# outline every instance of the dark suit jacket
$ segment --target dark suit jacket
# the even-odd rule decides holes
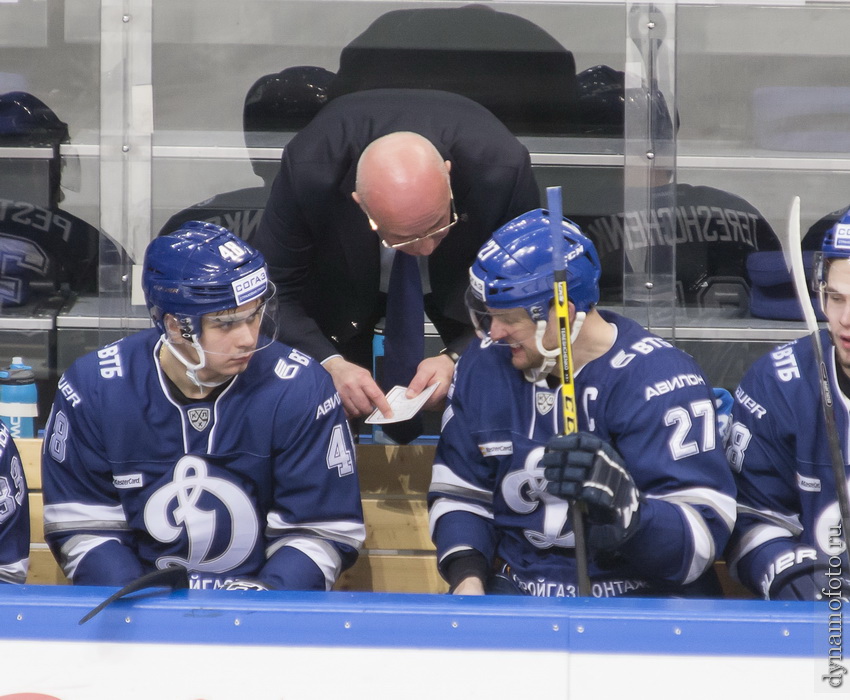
[[[463,298],[468,282],[468,269],[480,247],[501,224],[539,205],[539,194],[526,148],[486,109],[466,98],[441,91],[389,89],[358,92],[332,100],[284,149],[281,166],[253,244],[264,253],[279,294],[280,339],[321,360],[338,352],[355,361],[369,361],[361,355],[353,358],[348,350],[371,333],[384,311],[384,296],[379,292],[380,272],[379,240],[350,194],[354,191],[357,160],[364,147],[381,135],[404,130],[416,132],[428,138],[451,165],[451,183],[460,220],[428,259],[432,293],[425,298],[426,311],[447,346],[460,351],[471,336],[471,327]]]

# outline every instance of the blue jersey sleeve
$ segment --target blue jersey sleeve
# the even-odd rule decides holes
[[[808,364],[808,352],[796,342],[778,348],[758,360],[745,375],[736,391],[732,425],[727,448],[727,456],[734,471],[738,488],[738,518],[729,549],[730,572],[746,586],[760,595],[766,595],[765,582],[771,579],[771,569],[777,560],[799,544],[815,546],[823,553],[828,553],[830,514],[834,525],[838,523],[838,511],[816,381],[808,381],[800,369]],[[801,415],[807,416],[807,426],[802,430],[798,420]]]
[[[340,400],[329,374],[316,362],[309,360],[300,370],[305,390],[297,405],[288,402],[279,406],[282,435],[289,436],[278,447],[274,459],[275,492],[274,503],[267,520],[267,560],[260,577],[274,588],[330,590],[341,572],[353,564],[365,539],[365,534],[353,438]]]
[[[428,499],[431,534],[437,550],[438,565],[445,577],[444,561],[451,555],[466,550],[475,550],[484,556],[489,565],[493,560],[496,542],[493,504],[497,478],[497,465],[494,458],[484,456],[478,446],[474,429],[468,419],[463,399],[470,381],[465,371],[469,361],[461,357],[457,363],[442,421],[441,437],[436,450]]]
[[[60,380],[59,387],[45,431],[42,460],[44,502],[45,538],[64,573],[75,584],[124,586],[144,572],[135,552],[133,538],[122,506],[113,485],[111,469],[104,457],[105,453],[98,421],[98,397],[95,384],[86,380],[87,357],[69,369]]]
[[[26,481],[20,456],[7,426],[0,421],[0,583],[25,583],[28,570],[30,538],[29,506]]]
[[[605,399],[597,408],[602,411],[597,422],[593,400],[587,400],[589,424],[596,426],[621,455],[638,488],[646,499],[637,533],[626,544],[621,552],[633,574],[664,584],[681,585],[693,583],[705,573],[722,553],[729,539],[736,518],[733,478],[725,458],[723,440],[719,432],[713,391],[692,358],[660,339],[647,337],[632,344],[603,368],[616,379],[606,388],[604,372],[593,390]]]

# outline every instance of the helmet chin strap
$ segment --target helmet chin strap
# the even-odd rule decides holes
[[[206,360],[205,353],[195,334],[191,334],[191,345],[197,353],[199,359],[198,363],[192,363],[186,358],[182,354],[172,343],[164,333],[163,338],[163,342],[169,351],[186,369],[186,375],[192,383],[199,387],[210,388],[218,387],[228,381],[229,377],[217,382],[203,382],[197,376],[197,372],[205,367]]]
[[[531,368],[523,370],[524,378],[531,383],[535,383],[539,381],[549,374],[554,367],[561,351],[559,346],[552,350],[547,350],[543,345],[542,340],[547,327],[547,321],[541,320],[536,323],[535,342],[536,348],[543,358],[539,366],[535,368]],[[580,331],[586,317],[586,312],[577,312],[571,326],[571,335],[570,342],[574,343]]]

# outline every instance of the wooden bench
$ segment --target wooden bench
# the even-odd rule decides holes
[[[426,499],[435,447],[431,445],[388,446],[358,445],[357,452],[366,529],[365,546],[356,564],[341,575],[334,590],[414,593],[445,593],[449,588],[437,572],[434,548],[429,535]],[[23,439],[16,442],[21,453],[30,492],[31,522],[31,547],[28,583],[39,584],[68,583],[44,542],[40,462],[41,439]],[[727,598],[753,598],[750,593],[730,577],[724,563],[719,561],[715,566]]]

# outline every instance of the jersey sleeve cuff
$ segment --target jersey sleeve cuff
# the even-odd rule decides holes
[[[482,582],[486,582],[488,575],[488,563],[483,554],[473,549],[466,549],[448,555],[440,564],[440,568],[450,586],[450,590],[454,590],[463,580],[471,576],[479,578]]]

